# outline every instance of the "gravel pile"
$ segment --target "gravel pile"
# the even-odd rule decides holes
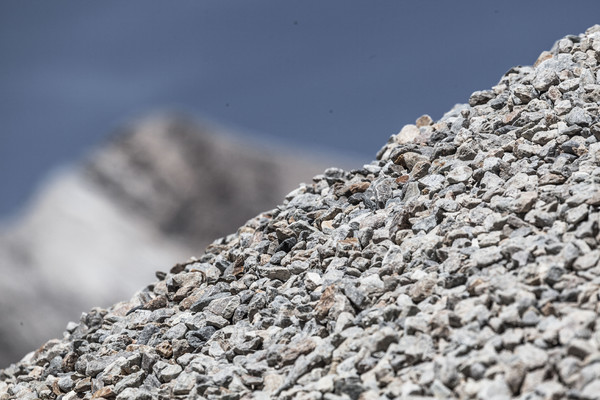
[[[157,281],[136,294],[131,301],[82,314],[80,323],[69,323],[63,340],[53,340],[0,373],[0,399],[203,399],[395,399],[399,398],[550,399],[595,399],[600,395],[599,248],[600,162],[599,83],[600,25],[579,36],[568,36],[543,53],[533,67],[513,67],[493,89],[474,93],[466,106],[457,106],[436,123],[426,116],[405,127],[382,148],[375,161],[359,170],[330,169],[289,194],[282,206],[253,218],[233,234],[213,243],[199,259],[173,267],[169,273],[157,273]]]

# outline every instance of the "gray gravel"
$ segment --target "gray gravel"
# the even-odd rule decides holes
[[[600,391],[600,330],[598,315],[600,279],[600,146],[598,61],[600,48],[600,26],[591,27],[584,35],[562,38],[531,67],[514,67],[492,89],[474,93],[467,105],[457,106],[435,123],[426,116],[392,136],[372,163],[352,172],[332,168],[290,193],[280,207],[251,219],[234,234],[216,241],[197,259],[176,266],[127,302],[82,314],[79,324],[70,324],[63,339],[51,341],[0,373],[0,399],[259,399],[416,399],[439,398],[490,399],[596,399]]]

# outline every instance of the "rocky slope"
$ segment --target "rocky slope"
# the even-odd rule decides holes
[[[48,338],[60,335],[69,320],[77,319],[82,311],[96,305],[106,306],[129,296],[151,279],[155,270],[197,254],[216,237],[230,232],[261,210],[272,207],[300,181],[307,181],[315,174],[322,171],[329,161],[304,158],[299,155],[285,155],[282,149],[262,150],[225,133],[219,128],[203,126],[181,117],[155,116],[132,124],[116,134],[113,139],[78,166],[58,173],[46,184],[20,220],[0,233],[0,269],[4,275],[0,282],[0,366],[4,367],[40,345]]]
[[[425,117],[405,127],[382,148],[374,162],[354,171],[331,168],[288,195],[282,205],[252,219],[234,233],[212,244],[197,260],[175,266],[129,300],[106,309],[96,308],[82,315],[80,322],[68,325],[63,339],[53,340],[1,373],[0,398],[18,398],[214,399],[377,399],[381,398],[548,399],[595,399],[600,392],[599,261],[600,152],[598,59],[600,55],[600,25],[579,36],[568,36],[543,53],[533,67],[516,67],[507,72],[493,89],[474,93],[467,105],[456,107],[437,122]]]

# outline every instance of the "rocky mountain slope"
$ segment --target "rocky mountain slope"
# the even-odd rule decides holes
[[[596,399],[600,392],[599,261],[600,151],[598,62],[600,53],[600,26],[591,27],[584,35],[562,38],[531,67],[516,67],[507,72],[493,89],[473,93],[467,105],[456,107],[437,122],[422,116],[415,125],[407,125],[384,146],[372,163],[353,171],[331,168],[289,194],[281,206],[259,215],[211,246],[194,261],[173,267],[127,301],[83,314],[79,322],[68,325],[63,339],[52,340],[0,374],[0,398],[203,399],[416,399],[433,398],[490,399]]]
[[[133,123],[116,134],[112,140],[79,165],[56,174],[42,189],[20,220],[0,233],[0,268],[4,278],[0,282],[0,366],[6,366],[40,345],[49,337],[59,336],[68,320],[77,320],[82,311],[96,305],[106,306],[129,296],[152,278],[155,270],[198,254],[214,239],[231,231],[261,210],[272,207],[300,181],[306,181],[323,170],[329,161],[313,159],[300,155],[285,154],[285,150],[272,148],[269,152],[244,142],[216,127],[199,125],[182,117],[156,116]]]

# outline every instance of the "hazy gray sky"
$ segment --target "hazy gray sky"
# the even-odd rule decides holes
[[[20,208],[49,170],[82,156],[124,122],[154,110],[180,110],[288,144],[353,154],[367,162],[391,134],[426,112],[437,119],[457,102],[466,102],[473,91],[491,87],[512,65],[533,63],[539,53],[565,34],[578,34],[600,20],[600,2],[594,1],[359,1],[337,0],[301,1],[193,0],[163,1],[140,0],[91,2],[78,0],[36,1],[0,1],[0,218]]]

